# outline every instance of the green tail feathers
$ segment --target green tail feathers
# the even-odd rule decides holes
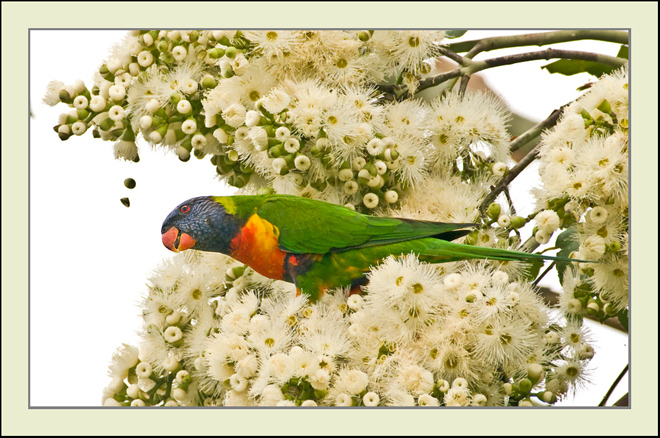
[[[422,259],[427,258],[431,259],[436,257],[446,261],[455,261],[467,259],[488,259],[504,261],[517,261],[548,260],[562,262],[591,262],[589,261],[564,257],[552,256],[509,250],[471,245],[459,244],[438,240],[430,241],[423,239],[429,243],[426,250],[419,252]]]

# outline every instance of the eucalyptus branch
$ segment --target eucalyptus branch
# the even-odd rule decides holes
[[[547,60],[556,58],[584,60],[600,63],[616,68],[620,67],[627,63],[627,59],[589,52],[566,50],[562,50],[550,48],[540,51],[509,55],[475,62],[469,66],[464,68],[470,73],[472,73],[490,68],[504,65],[508,65],[535,60]]]
[[[502,179],[484,199],[480,205],[479,209],[484,213],[486,209],[495,198],[538,156],[540,146],[538,145],[520,160]],[[539,135],[542,131],[555,125],[564,109],[569,104],[566,104],[555,111],[547,118],[531,128],[516,138],[510,145],[510,149],[512,152],[520,148]]]
[[[460,81],[459,95],[463,96],[464,95],[467,88],[467,86],[471,77],[470,75],[465,75],[461,77]]]
[[[452,79],[457,78],[465,74],[462,70],[462,68],[457,68],[457,69],[428,78],[421,80],[417,88],[416,93],[428,88],[439,85],[448,80]],[[409,93],[407,91],[401,96],[403,99],[407,98]],[[396,87],[402,90],[405,89],[405,86],[398,85]]]
[[[469,58],[461,56],[444,46],[438,46],[437,49],[440,54],[449,58],[463,66],[471,64],[471,60]]]
[[[525,132],[515,138],[510,144],[510,152],[514,152],[521,148],[532,140],[540,135],[542,131],[555,125],[564,109],[568,104],[553,111],[550,116],[529,129]]]
[[[536,159],[539,153],[540,143],[536,146],[512,168],[508,172],[483,200],[479,207],[479,208],[484,215],[488,207],[497,197],[528,165]]]
[[[507,186],[504,190],[504,193],[506,197],[509,207],[510,211],[512,215],[517,215],[516,210],[509,192],[508,188]]]
[[[450,79],[473,74],[490,68],[536,60],[547,60],[556,58],[585,60],[599,63],[616,68],[620,67],[628,62],[626,59],[588,52],[551,49],[546,49],[541,51],[510,55],[473,62],[468,65],[428,78],[421,80],[417,89],[417,92],[440,84]],[[392,87],[394,92],[405,89],[405,86],[399,85],[396,85]],[[400,97],[404,99],[407,98],[409,93],[405,92]],[[467,54],[463,59],[468,58]]]
[[[456,53],[467,52],[470,59],[482,52],[506,48],[526,46],[539,46],[587,39],[603,41],[621,44],[628,44],[629,34],[625,31],[601,30],[561,30],[559,31],[534,33],[528,34],[485,38],[480,40],[467,41],[446,45],[447,49]]]
[[[605,406],[608,399],[618,384],[626,373],[627,373],[629,366],[627,363],[626,365],[619,375],[615,380],[611,386],[598,406]]]

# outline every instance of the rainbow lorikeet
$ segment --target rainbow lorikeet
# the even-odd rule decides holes
[[[467,259],[491,259],[507,261],[546,259],[566,261],[570,259],[492,248],[452,243],[453,239],[466,235],[475,224],[467,223],[444,223],[365,215],[345,207],[321,201],[287,195],[262,195],[256,196],[199,197],[190,199],[177,206],[166,218],[161,229],[163,244],[172,251],[181,251],[191,248],[203,251],[221,252],[247,265],[268,278],[293,282],[299,291],[316,301],[326,290],[350,285],[353,292],[359,291],[359,286],[366,284],[366,275],[372,267],[390,255],[401,255],[413,252],[423,261],[433,263],[449,262]]]

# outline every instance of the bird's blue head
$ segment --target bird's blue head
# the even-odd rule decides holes
[[[233,215],[227,213],[225,207],[210,196],[205,196],[190,199],[180,204],[167,216],[161,228],[162,240],[164,246],[173,251],[177,252],[192,248],[203,251],[221,252],[227,254],[231,240],[239,228]]]

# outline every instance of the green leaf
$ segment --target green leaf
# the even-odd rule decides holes
[[[614,69],[614,67],[596,62],[583,60],[572,60],[562,59],[540,67],[547,70],[551,73],[557,73],[569,76],[585,72],[597,77],[611,73]]]
[[[557,255],[560,257],[569,257],[572,252],[579,250],[579,243],[577,240],[577,228],[573,225],[557,236],[555,246],[561,248]],[[570,262],[563,262],[557,261],[556,265],[560,283],[562,282],[565,269],[570,266]]]
[[[544,265],[544,261],[540,259],[535,259],[537,260],[529,261],[526,265],[526,270],[523,275],[523,278],[528,281],[532,282],[538,277],[540,270]]]
[[[619,321],[627,332],[628,332],[629,328],[628,313],[627,309],[622,309],[617,315]]]
[[[627,45],[622,45],[617,55],[617,57],[625,59],[630,59],[628,58],[629,54],[629,49]]]
[[[462,36],[468,31],[466,30],[450,30],[446,31],[446,37],[450,39],[457,38]]]
[[[450,44],[446,45],[445,47],[450,50],[456,53],[468,52],[469,51],[481,40],[474,40],[472,41],[463,41]]]

